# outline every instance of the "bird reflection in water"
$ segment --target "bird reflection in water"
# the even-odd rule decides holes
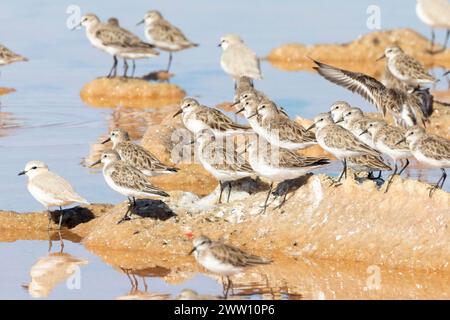
[[[67,280],[76,273],[80,266],[87,265],[88,261],[83,259],[79,259],[67,253],[63,252],[64,245],[60,234],[59,234],[61,246],[59,252],[53,253],[50,252],[52,240],[49,237],[49,254],[45,257],[39,258],[35,264],[31,267],[30,272],[31,281],[22,287],[28,290],[31,297],[36,298],[47,298],[57,286]]]
[[[118,300],[166,300],[170,299],[170,294],[158,293],[152,293],[148,291],[148,286],[146,280],[147,277],[160,277],[169,272],[165,270],[167,269],[157,267],[158,271],[147,273],[149,272],[138,271],[129,269],[121,268],[121,271],[126,274],[127,277],[131,284],[131,288],[128,294],[121,296],[117,297]],[[142,291],[139,287],[139,282],[138,278],[141,278],[142,282]]]

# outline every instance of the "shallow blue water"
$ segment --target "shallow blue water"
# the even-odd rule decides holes
[[[89,153],[89,144],[107,131],[107,119],[112,110],[88,108],[80,101],[79,92],[83,84],[107,73],[111,65],[111,58],[90,46],[82,30],[71,31],[66,27],[67,7],[72,4],[78,5],[83,13],[95,12],[104,20],[111,16],[118,16],[122,25],[143,36],[143,28],[134,26],[148,9],[159,9],[170,20],[183,29],[191,40],[200,43],[200,47],[175,54],[172,67],[176,75],[172,81],[186,90],[189,95],[198,96],[204,104],[212,105],[230,99],[233,89],[232,81],[221,71],[219,64],[220,51],[217,44],[221,35],[232,32],[239,33],[260,56],[266,56],[272,48],[288,42],[319,43],[348,42],[369,31],[366,25],[367,15],[366,8],[374,2],[369,0],[331,1],[320,0],[314,1],[208,1],[204,0],[186,1],[140,1],[136,0],[118,1],[39,1],[23,0],[19,2],[1,1],[2,23],[1,43],[31,59],[26,63],[18,63],[1,69],[0,86],[16,88],[17,92],[1,97],[2,111],[12,114],[20,128],[8,131],[6,136],[0,137],[0,209],[23,212],[43,209],[27,192],[25,178],[16,176],[28,160],[41,159],[48,163],[51,168],[69,180],[80,193],[92,202],[118,203],[124,198],[107,188],[100,174],[94,174],[80,165],[81,159]],[[345,99],[351,103],[363,106],[368,110],[374,109],[361,99],[311,73],[279,71],[263,61],[264,81],[258,82],[257,86],[286,108],[291,116],[299,115],[310,117],[327,110],[333,101]],[[128,280],[77,244],[66,244],[69,253],[89,260],[89,264],[82,269],[86,277],[82,291],[69,291],[59,286],[51,293],[50,298],[113,298],[129,290]],[[20,286],[27,278],[29,268],[38,257],[45,255],[46,242],[22,242],[0,244],[0,254],[4,263],[0,265],[0,298],[25,298],[30,296]],[[428,29],[415,17],[414,1],[410,0],[377,1],[381,9],[381,25],[383,29],[410,27],[428,35]],[[217,283],[199,275],[188,282],[185,286],[200,289],[201,293],[215,293],[218,289]],[[152,70],[163,68],[167,62],[167,54],[162,53],[161,57],[146,61],[138,61],[137,74],[145,74]],[[157,291],[175,294],[184,286],[170,286],[155,278],[150,285]],[[88,281],[99,274],[103,275],[101,281]]]

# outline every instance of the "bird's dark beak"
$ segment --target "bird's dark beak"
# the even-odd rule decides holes
[[[219,42],[218,47],[221,47],[223,45],[220,43]]]
[[[82,26],[82,22],[80,21],[79,23],[72,28],[71,27],[71,31],[73,31],[77,29]]]
[[[363,131],[359,136],[361,136],[368,133],[369,131],[367,129]]]
[[[231,105],[233,107],[239,104],[240,104],[240,100],[239,100],[235,102]]]
[[[250,119],[258,115],[258,113],[255,113],[251,115],[247,118]]]
[[[344,119],[342,118],[340,119],[339,120],[334,123],[337,124],[344,122]]]
[[[305,132],[308,132],[314,128],[315,128],[316,124],[315,123],[313,124],[305,130],[307,131]]]
[[[26,171],[22,171],[18,173],[18,176],[21,176],[26,174],[27,172]]]
[[[236,112],[235,113],[235,114],[239,114],[243,112],[245,109],[246,108],[242,108]]]
[[[143,19],[137,23],[136,26],[138,26],[144,23],[146,21]]]
[[[91,168],[101,163],[101,159],[93,163],[89,166]]]
[[[101,144],[105,144],[111,141],[111,138],[110,137],[108,138],[102,142],[101,143]]]
[[[195,247],[193,247],[191,251],[190,251],[188,255],[192,255],[193,252],[196,251],[197,248]]]
[[[405,138],[401,140],[396,143],[395,146],[397,146],[401,144],[402,143],[406,142],[406,138]]]
[[[181,110],[180,108],[173,116],[174,119],[176,117],[183,112],[182,108]]]
[[[384,54],[375,61],[379,61],[382,60],[386,58],[386,55]]]

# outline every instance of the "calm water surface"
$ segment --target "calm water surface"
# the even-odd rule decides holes
[[[83,104],[79,96],[81,87],[96,77],[106,75],[111,65],[112,58],[90,46],[83,30],[70,31],[66,26],[66,8],[72,4],[80,6],[82,13],[95,12],[104,20],[111,16],[118,16],[122,25],[143,36],[143,29],[135,26],[149,8],[161,10],[166,17],[184,30],[192,40],[202,45],[198,48],[175,54],[172,69],[176,74],[172,81],[182,87],[190,95],[198,96],[207,106],[228,100],[232,95],[233,84],[219,67],[220,51],[217,44],[221,34],[238,32],[259,55],[264,56],[274,47],[288,42],[319,43],[348,42],[369,31],[366,26],[366,9],[373,1],[281,1],[173,1],[88,1],[17,1],[0,2],[3,24],[0,42],[28,57],[31,61],[1,68],[0,86],[15,88],[17,92],[1,97],[1,112],[9,113],[17,127],[9,129],[0,136],[0,209],[23,212],[41,210],[41,206],[27,193],[25,179],[16,176],[27,161],[33,159],[45,160],[52,169],[67,178],[81,194],[92,202],[117,203],[124,198],[110,190],[99,173],[93,174],[79,164],[89,152],[90,144],[107,131],[108,118],[113,110],[92,108]],[[311,73],[279,71],[263,61],[262,67],[265,80],[256,85],[286,108],[291,116],[299,115],[310,117],[327,110],[333,101],[343,99],[371,110],[375,110],[361,99]],[[88,259],[88,264],[83,266],[83,290],[69,290],[62,284],[54,288],[48,298],[115,298],[130,291],[130,282],[126,275],[115,270],[77,244],[66,241],[65,251],[79,259]],[[19,241],[0,244],[0,257],[3,262],[0,266],[0,298],[31,298],[30,292],[20,286],[30,281],[30,268],[38,259],[47,255],[47,241]],[[428,35],[428,31],[415,16],[413,0],[386,1],[377,1],[382,11],[382,28],[410,27]],[[222,288],[215,282],[201,274],[181,285],[169,285],[157,278],[151,278],[149,285],[154,292],[175,295],[183,288],[192,288],[203,294],[218,294]],[[137,75],[165,67],[168,54],[162,53],[160,58],[137,62]]]

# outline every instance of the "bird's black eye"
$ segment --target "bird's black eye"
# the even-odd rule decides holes
[[[32,170],[38,169],[37,168],[35,165],[33,168],[32,166]]]
[[[191,106],[190,102],[188,105],[187,103],[187,107],[190,107]]]

